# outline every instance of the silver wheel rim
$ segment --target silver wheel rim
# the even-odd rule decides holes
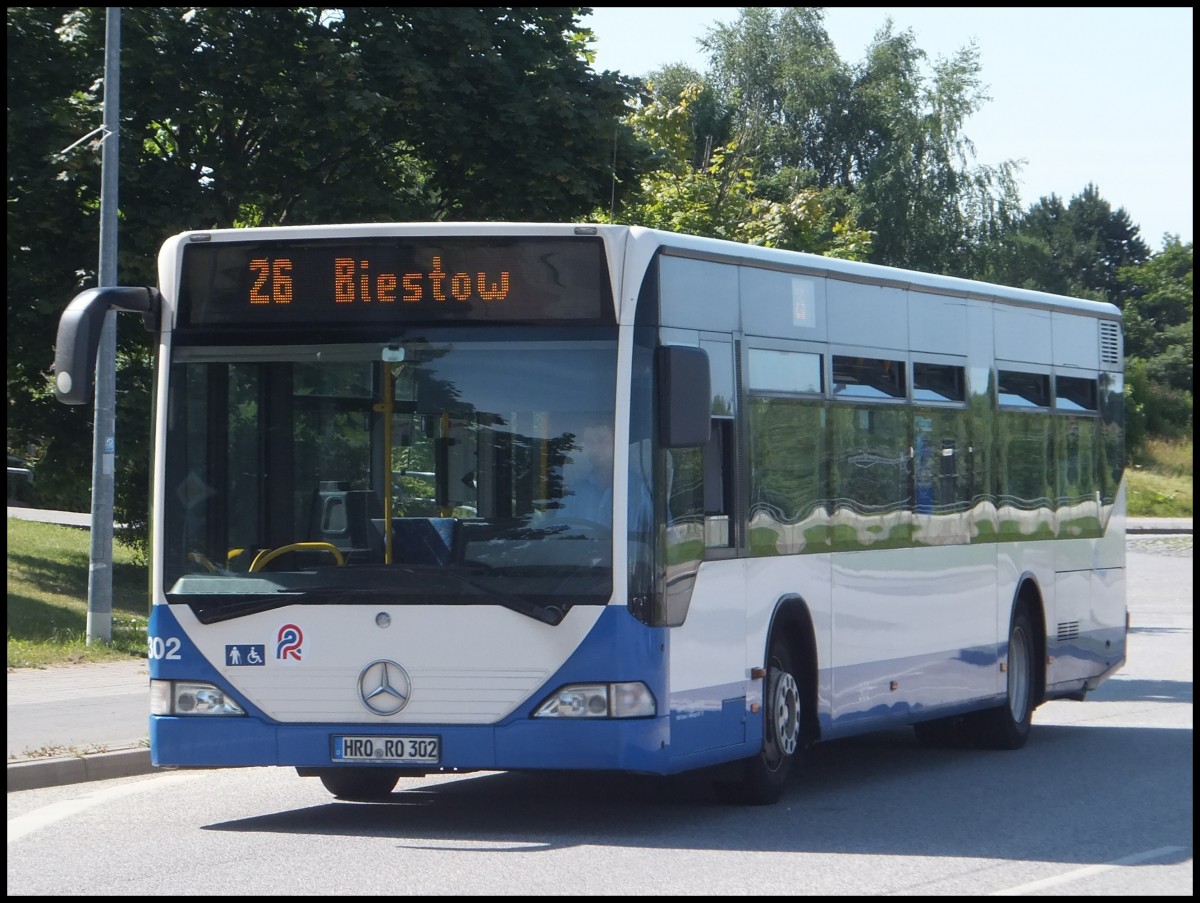
[[[1028,707],[1030,672],[1030,641],[1024,629],[1019,626],[1014,628],[1009,653],[1007,686],[1010,712],[1014,722],[1020,723],[1024,721]]]
[[[793,755],[797,747],[799,720],[799,691],[794,677],[788,672],[778,672],[774,681],[772,697],[770,701],[772,722],[771,738],[781,758]]]

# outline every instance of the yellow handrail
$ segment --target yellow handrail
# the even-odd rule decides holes
[[[297,542],[269,550],[264,549],[256,555],[249,568],[250,573],[258,572],[269,562],[275,558],[292,551],[325,551],[331,553],[336,559],[338,566],[344,565],[345,559],[340,550],[335,546],[327,542]]]

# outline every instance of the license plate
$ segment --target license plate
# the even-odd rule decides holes
[[[438,763],[440,759],[440,737],[394,737],[338,735],[333,737],[332,760],[339,762],[405,763]]]

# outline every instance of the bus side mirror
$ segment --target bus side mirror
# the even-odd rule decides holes
[[[660,346],[654,351],[658,391],[658,424],[660,445],[665,448],[703,447],[710,439],[711,383],[708,356],[702,348],[686,346]]]
[[[147,329],[157,331],[163,298],[156,288],[107,286],[86,290],[75,297],[60,317],[55,348],[54,381],[56,398],[64,404],[77,405],[87,402],[91,393],[98,349],[104,318],[110,309],[142,314]]]

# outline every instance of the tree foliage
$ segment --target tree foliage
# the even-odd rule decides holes
[[[767,247],[778,247],[850,259],[864,259],[870,248],[870,235],[856,227],[851,216],[838,218],[826,209],[817,190],[801,188],[789,192],[783,200],[774,200],[759,189],[752,165],[738,139],[707,150],[698,161],[693,157],[697,147],[696,118],[691,111],[692,104],[706,102],[705,88],[697,82],[674,87],[669,93],[652,89],[653,98],[631,114],[628,121],[637,140],[651,150],[654,167],[643,174],[636,191],[630,192],[621,205],[621,221],[696,235],[721,238]],[[669,97],[677,97],[678,103],[668,103]]]
[[[1190,436],[1193,428],[1194,354],[1194,324],[1192,288],[1193,244],[1182,244],[1177,236],[1168,236],[1162,250],[1141,265],[1120,268],[1115,275],[1127,292],[1124,304],[1125,349],[1128,360],[1129,394],[1140,431],[1152,435]]]
[[[911,31],[896,32],[889,18],[876,34],[863,63],[852,65],[840,60],[825,30],[822,8],[750,8],[741,10],[735,23],[714,27],[702,42],[711,57],[710,78],[734,117],[733,130],[754,163],[756,175],[778,195],[813,187],[845,206],[836,212],[849,215],[872,235],[871,262],[956,275],[972,275],[978,241],[1004,228],[1018,210],[1014,163],[974,166],[974,147],[962,133],[964,121],[988,99],[981,84],[977,49],[972,45],[929,66]]]
[[[1056,194],[1041,198],[1006,231],[995,239],[985,253],[988,258],[984,277],[996,282],[1066,295],[1110,301],[1121,306],[1125,291],[1117,275],[1122,268],[1141,265],[1149,258],[1150,252],[1128,214],[1123,208],[1115,210],[1100,195],[1096,186],[1090,183],[1066,204]]]
[[[1147,359],[1159,358],[1181,349],[1186,350],[1188,370],[1171,373],[1167,367],[1160,374],[1163,382],[1179,389],[1190,389],[1193,384],[1190,366],[1193,331],[1193,243],[1182,244],[1177,236],[1171,238],[1161,251],[1141,265],[1124,266],[1117,271],[1117,278],[1127,293],[1124,307],[1126,355]]]
[[[52,8],[9,8],[6,12],[8,27],[8,185],[7,206],[8,300],[7,361],[9,450],[38,462],[52,446],[68,450],[61,460],[52,460],[50,471],[66,473],[65,479],[37,480],[36,489],[41,502],[86,511],[91,441],[91,413],[54,403],[48,376],[53,361],[56,321],[66,303],[80,290],[94,283],[98,265],[99,191],[100,172],[96,138],[72,151],[63,152],[99,125],[96,83],[104,62],[63,37],[62,28],[67,10]]]

